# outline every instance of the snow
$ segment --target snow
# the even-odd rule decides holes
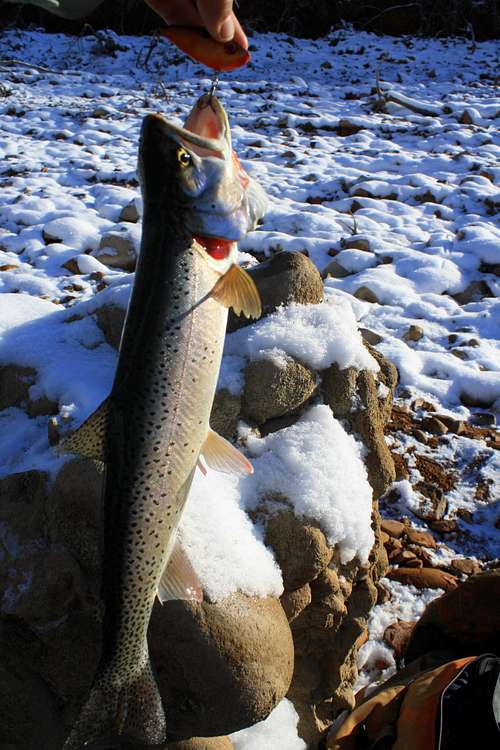
[[[316,305],[304,305],[292,303],[255,323],[250,330],[243,328],[227,337],[225,349],[226,354],[245,354],[252,359],[260,358],[263,351],[280,349],[314,369],[323,370],[336,362],[342,370],[347,367],[377,371],[379,366],[363,345],[352,309],[344,298],[327,298],[324,302]]]
[[[228,336],[218,386],[239,395],[248,358],[296,359],[316,370],[331,364],[379,369],[361,342],[357,325],[382,337],[376,348],[394,362],[399,372],[398,402],[409,405],[417,398],[433,402],[436,412],[465,421],[487,414],[494,420],[500,407],[499,156],[497,42],[473,43],[463,39],[395,39],[342,28],[319,40],[295,40],[280,34],[252,35],[255,51],[248,67],[222,77],[218,91],[230,117],[234,145],[244,168],[264,186],[271,200],[263,223],[240,243],[240,261],[251,264],[282,249],[305,251],[321,272],[335,259],[348,273],[344,278],[325,278],[325,302],[312,306],[292,305]],[[127,306],[134,275],[108,268],[91,255],[107,232],[123,229],[137,250],[141,226],[120,221],[122,209],[133,201],[140,212],[141,204],[135,169],[140,122],[152,110],[182,120],[211,79],[161,38],[151,54],[147,69],[136,63],[151,39],[113,36],[121,50],[106,53],[106,31],[75,38],[7,28],[0,36],[0,58],[23,60],[27,65],[1,66],[2,85],[11,93],[0,97],[0,365],[14,363],[37,370],[30,398],[47,397],[57,404],[61,423],[73,429],[101,403],[111,386],[117,356],[96,324],[95,312],[106,305]],[[219,599],[237,589],[253,595],[280,595],[282,578],[252,512],[261,498],[280,492],[298,513],[321,523],[346,560],[367,555],[371,542],[369,493],[359,445],[322,405],[315,404],[291,427],[260,439],[241,424],[241,446],[254,462],[255,474],[249,477],[196,476],[182,525],[183,539],[210,598]],[[418,527],[415,453],[441,461],[458,475],[454,488],[446,493],[449,517],[456,518],[460,529],[430,554],[444,564],[463,554],[487,561],[498,555],[499,454],[482,440],[446,434],[432,447],[400,433],[390,448],[405,455],[411,480],[396,483],[395,500],[382,506],[389,518],[407,516]],[[36,467],[55,473],[63,460],[47,444],[47,416],[29,418],[23,405],[0,411],[0,475]],[[395,668],[392,654],[382,642],[383,630],[396,619],[415,620],[438,591],[421,590],[384,580],[392,599],[374,608],[369,623],[369,641],[360,649],[361,685],[383,678]],[[294,707],[284,700],[264,723],[233,736],[235,750],[301,750]],[[401,103],[424,108],[430,114],[421,115],[399,104],[389,103],[383,112],[373,106],[376,77]],[[422,327],[424,335],[418,342],[403,339],[411,324]],[[353,296],[363,285],[377,296],[377,304]],[[458,301],[472,282],[477,287],[469,302]],[[63,265],[75,258],[81,273],[75,275]],[[361,129],[343,136],[341,121]],[[368,240],[368,250],[351,247],[356,239]],[[266,500],[266,511],[274,512],[284,505]],[[478,487],[489,486],[489,499],[476,494]],[[50,73],[28,67],[30,63],[47,67]]]
[[[288,699],[283,699],[270,714],[266,720],[251,727],[232,734],[229,737],[233,744],[235,750],[275,750],[279,748],[286,750],[306,750],[307,744],[298,736],[297,727],[299,718],[292,703]]]
[[[324,531],[331,546],[336,545],[343,564],[357,557],[364,563],[373,544],[373,533],[370,525],[372,493],[362,459],[360,445],[344,429],[326,405],[316,405],[309,409],[295,425],[271,434],[262,439],[248,435],[247,446],[253,459],[254,474],[245,479],[244,493],[253,508],[264,498],[275,495],[287,499],[267,502],[275,510],[286,508],[290,502],[296,515],[318,521]]]

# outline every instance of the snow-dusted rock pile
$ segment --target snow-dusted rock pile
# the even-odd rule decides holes
[[[212,422],[227,438],[239,440],[253,458],[256,474],[242,480],[215,474],[197,478],[182,524],[183,541],[199,573],[207,598],[202,604],[173,602],[155,608],[150,629],[150,643],[173,739],[225,735],[263,720],[288,691],[294,671],[289,697],[299,715],[299,734],[310,743],[319,738],[334,710],[353,703],[357,650],[365,632],[367,616],[376,599],[375,583],[384,571],[386,559],[379,541],[375,546],[370,518],[378,530],[378,514],[371,502],[391,483],[390,454],[383,454],[383,431],[396,381],[392,366],[378,355],[376,360],[362,342],[349,306],[334,298],[321,301],[323,286],[317,269],[303,254],[286,252],[250,269],[262,291],[267,313],[259,322],[240,328],[237,319],[228,338]],[[15,472],[0,480],[0,516],[6,550],[0,562],[3,590],[1,651],[15,656],[22,678],[4,662],[8,701],[25,708],[45,684],[33,722],[23,720],[23,748],[36,747],[42,735],[46,748],[57,748],[89,688],[99,653],[100,534],[102,519],[100,471],[91,460],[59,457],[54,482],[46,471]],[[59,377],[59,361],[47,362],[41,354],[48,337],[33,348],[32,333],[48,328],[61,359],[70,343],[79,339],[91,360],[94,348],[82,332],[95,329],[117,346],[127,297],[121,289],[101,291],[89,302],[46,314],[51,303],[8,295],[11,307],[19,306],[16,346],[10,349],[12,362],[3,366],[3,408],[16,408],[47,422],[46,441],[57,442],[70,418],[60,410],[57,388],[72,387]],[[3,728],[5,740],[18,736],[21,713],[9,709],[12,725]],[[360,446],[333,415],[366,444],[367,474]],[[274,291],[271,304],[266,286]]]

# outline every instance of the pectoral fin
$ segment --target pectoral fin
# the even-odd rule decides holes
[[[193,568],[190,561],[180,543],[177,539],[158,586],[157,595],[162,605],[165,601],[179,599],[186,600],[203,601],[203,596],[202,589],[196,573]]]
[[[103,462],[105,461],[105,444],[108,419],[108,411],[109,403],[107,398],[87,419],[78,429],[67,438],[63,440],[58,449],[61,452],[75,453],[88,458]]]
[[[225,274],[219,278],[214,287],[210,295],[227,308],[232,307],[237,315],[241,313],[246,317],[259,318],[262,312],[260,296],[256,286],[252,278],[246,271],[236,264],[233,264]]]
[[[253,473],[253,469],[252,465],[245,456],[228,441],[219,435],[214,431],[210,429],[201,451],[201,456],[209,468],[226,473],[244,473],[249,474]]]

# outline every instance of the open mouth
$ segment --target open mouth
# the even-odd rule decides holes
[[[184,129],[202,138],[213,141],[220,142],[224,142],[226,135],[226,121],[223,109],[219,102],[216,98],[207,94],[200,98],[191,111],[184,124]],[[224,155],[217,151],[206,148],[189,141],[189,146],[198,156],[216,156],[224,159]]]
[[[198,244],[202,246],[206,253],[216,260],[225,260],[229,255],[233,241],[207,236],[195,235],[194,238]]]

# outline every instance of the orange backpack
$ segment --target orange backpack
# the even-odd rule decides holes
[[[392,678],[389,685],[379,687],[376,693],[370,693],[340,724],[336,722],[327,739],[327,750],[460,750],[477,746],[482,750],[500,750],[500,658],[487,654],[478,657],[472,656],[453,660],[432,669],[428,669],[416,675],[412,672],[404,674],[401,679]]]

